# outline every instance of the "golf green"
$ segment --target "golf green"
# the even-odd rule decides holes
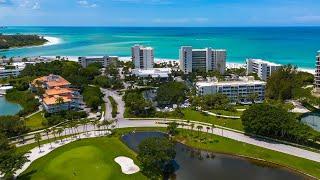
[[[132,158],[137,165],[134,152],[133,152],[116,137],[101,137],[103,138],[86,139],[80,140],[66,145],[57,149],[32,163],[30,167],[17,178],[20,179],[29,179],[40,180],[44,179],[48,180],[65,179],[93,179],[97,180],[114,179],[146,179],[140,172],[132,175],[126,175],[122,173],[119,165],[113,159],[119,156],[126,156]]]

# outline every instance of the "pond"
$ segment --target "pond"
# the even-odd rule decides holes
[[[261,180],[268,179],[287,179],[294,180],[305,179],[306,177],[282,167],[274,166],[261,162],[254,161],[244,158],[228,155],[220,154],[197,150],[191,148],[184,145],[180,143],[177,143],[175,148],[177,154],[175,160],[179,168],[177,169],[175,174],[177,179],[189,180],[198,179],[204,180],[215,179],[231,179],[229,180],[240,179],[252,180],[261,179]],[[163,137],[167,135],[159,132],[137,132],[124,135],[122,139],[127,145],[127,146],[135,151],[138,151],[138,146],[140,142],[147,138],[152,137]]]
[[[312,128],[317,131],[320,131],[320,114],[318,113],[308,113],[304,115],[303,115],[301,119],[301,122],[306,124]]]
[[[22,111],[22,107],[18,104],[13,103],[9,102],[4,98],[6,97],[0,97],[0,116],[9,115],[13,115],[17,114],[21,109]]]

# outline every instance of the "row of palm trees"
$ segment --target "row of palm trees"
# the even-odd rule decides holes
[[[109,131],[110,125],[112,130],[113,129],[117,126],[113,124],[118,122],[116,120],[110,121],[106,120],[102,121],[97,120],[83,119],[85,120],[76,121],[72,121],[62,126],[58,127],[53,127],[45,129],[44,132],[46,134],[37,133],[34,135],[34,139],[37,143],[39,148],[40,153],[41,151],[41,146],[40,142],[45,135],[47,139],[47,140],[50,144],[50,149],[54,148],[50,139],[49,135],[52,134],[54,137],[54,142],[59,142],[56,140],[60,139],[60,143],[63,143],[65,136],[65,140],[66,139],[70,137],[70,139],[75,138],[81,139],[81,133],[85,133],[86,136],[89,136],[88,126],[91,125],[93,126],[94,135],[96,136],[100,136],[104,134],[104,130],[105,130]],[[80,128],[78,127],[82,126],[82,132]]]
[[[188,127],[189,125],[190,129],[190,130],[194,130],[196,128],[198,132],[198,137],[200,134],[200,130],[201,132],[204,128],[204,126],[200,125],[195,126],[195,124],[194,123],[190,123],[189,119],[188,121],[185,122],[187,123],[177,123],[179,124],[177,125],[182,127],[183,130],[185,126]],[[214,127],[215,128],[217,127],[213,124],[210,125],[212,126],[205,126],[207,133],[208,133],[210,129],[212,134],[213,134]]]

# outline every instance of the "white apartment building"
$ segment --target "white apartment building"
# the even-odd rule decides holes
[[[265,82],[271,75],[271,74],[281,68],[281,65],[270,62],[260,59],[246,59],[246,63],[247,75],[251,73],[256,73],[260,79],[264,80]]]
[[[171,73],[171,68],[154,68],[152,69],[134,69],[132,70],[132,74],[138,77],[145,78],[151,77],[154,78],[167,79]]]
[[[194,49],[193,50],[191,46],[182,46],[180,49],[179,55],[180,63],[180,69],[186,74],[193,72],[200,71],[206,71],[204,72],[213,71],[217,71],[223,74],[225,73],[226,63],[226,57],[227,55],[226,50],[222,49],[214,49],[210,48],[200,49]]]
[[[315,77],[315,83],[314,81],[315,85],[315,91],[316,93],[320,93],[320,51],[317,52],[316,60],[316,64]]]
[[[215,81],[207,82],[200,82],[196,83],[197,94],[200,95],[206,95],[220,93],[225,95],[229,98],[232,103],[251,104],[252,102],[250,98],[251,95],[256,95],[256,99],[255,102],[257,103],[261,103],[263,102],[265,98],[265,94],[266,82],[262,81],[254,80],[254,78],[252,77],[241,77],[243,78],[239,78],[239,80],[235,81],[229,81],[219,82]]]
[[[88,66],[93,63],[99,63],[104,67],[106,67],[113,63],[116,63],[114,62],[118,61],[118,57],[116,56],[90,56],[86,57],[79,57],[78,59],[78,63],[82,65],[82,67],[86,68]]]
[[[136,45],[131,48],[132,52],[132,60],[136,69],[152,69],[154,65],[154,49],[151,47],[144,47],[140,45]]]

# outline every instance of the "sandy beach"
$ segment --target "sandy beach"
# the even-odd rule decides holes
[[[62,41],[60,38],[48,36],[44,36],[43,38],[49,41],[47,42],[43,45],[41,46],[50,46],[60,44]]]
[[[226,65],[226,67],[230,69],[237,68],[246,68],[246,64],[244,63],[239,63],[227,62]],[[160,58],[156,58],[154,59],[155,63],[169,62],[170,61],[174,62],[179,63],[179,61],[180,60],[176,59]],[[78,62],[78,57],[80,56],[61,56],[61,58],[64,58],[69,60],[72,61]],[[315,70],[314,69],[302,68],[298,68],[298,71],[307,72],[313,74],[315,74]],[[119,57],[119,60],[122,61],[131,61],[131,57],[127,57],[129,56],[125,57]],[[51,43],[56,43],[54,44],[60,43],[58,38],[53,38]],[[48,57],[55,58],[55,56],[42,56],[44,57]],[[91,56],[86,56],[89,57]]]

